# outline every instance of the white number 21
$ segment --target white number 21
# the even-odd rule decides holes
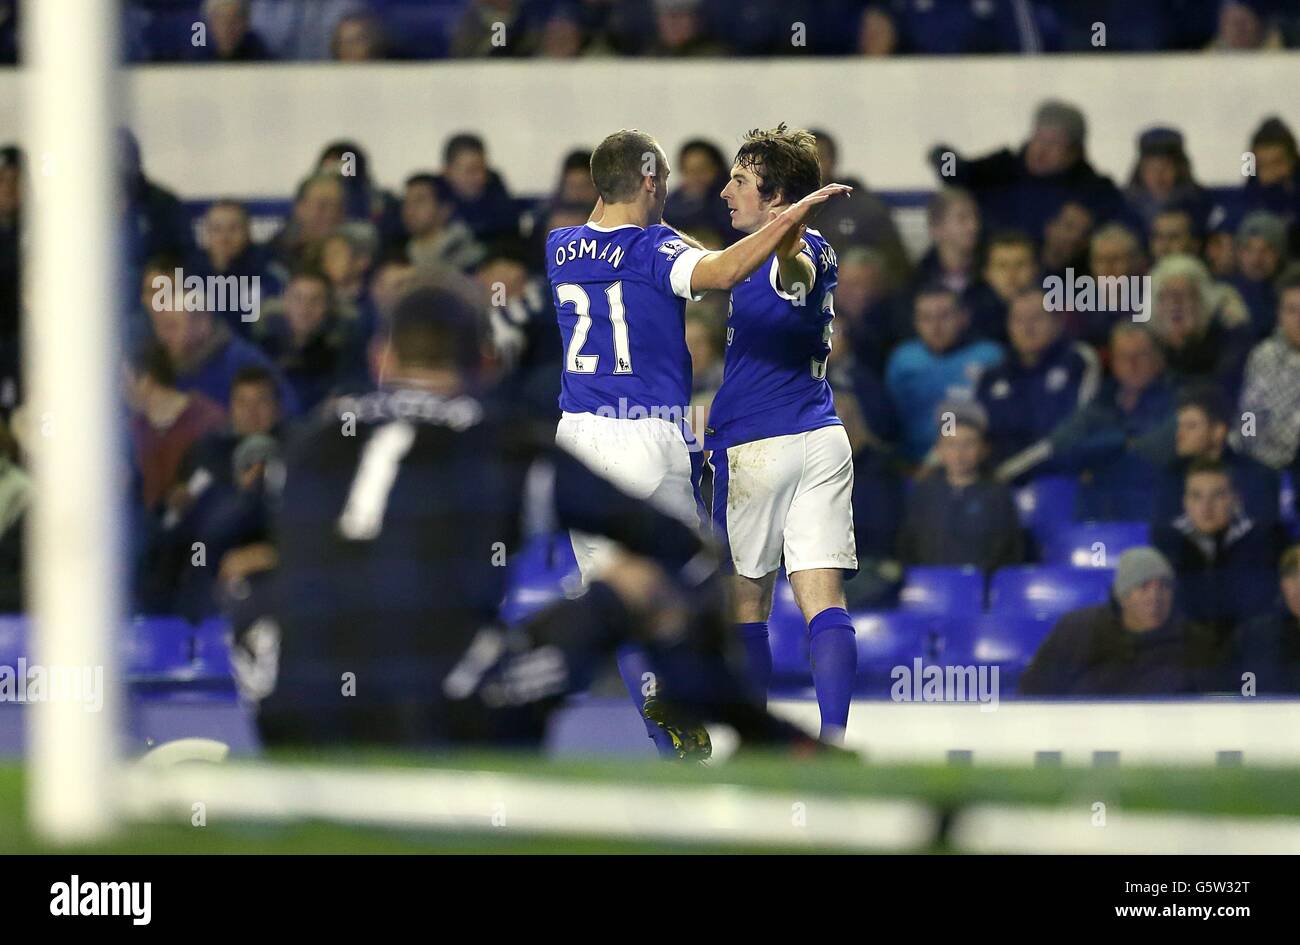
[[[556,285],[556,296],[561,304],[572,304],[577,318],[566,354],[566,370],[580,374],[595,374],[599,360],[599,354],[582,354],[591,327],[590,300],[585,288],[577,284],[567,283]],[[626,316],[622,295],[622,281],[607,285],[605,292],[612,332],[615,363],[613,374],[632,374],[632,366]]]

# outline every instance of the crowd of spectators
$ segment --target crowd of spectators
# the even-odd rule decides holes
[[[834,347],[829,376],[855,453],[855,524],[863,573],[849,586],[856,605],[879,604],[895,592],[901,570],[914,565],[970,565],[985,571],[1038,560],[1041,550],[1019,519],[1014,490],[1043,476],[1066,476],[1078,483],[1077,520],[1147,522],[1151,550],[1168,567],[1177,618],[1205,626],[1224,645],[1246,623],[1294,620],[1278,589],[1288,524],[1281,512],[1282,481],[1300,465],[1300,151],[1283,121],[1268,117],[1243,146],[1254,154],[1258,171],[1238,188],[1208,189],[1198,184],[1179,131],[1161,126],[1140,134],[1127,187],[1089,165],[1085,116],[1067,103],[1048,101],[1034,111],[1026,141],[974,158],[943,142],[930,154],[937,188],[926,209],[929,249],[910,259],[883,199],[839,166],[833,135],[817,133],[825,175],[855,181],[859,190],[816,222],[839,254]],[[255,241],[249,208],[237,198],[205,203],[194,227],[185,204],[149,174],[134,137],[121,131],[120,224],[131,290],[123,303],[125,456],[130,463],[136,609],[204,618],[247,595],[246,585],[275,566],[260,481],[297,421],[337,395],[368,387],[388,316],[404,291],[423,279],[459,280],[488,307],[507,395],[545,421],[556,417],[561,354],[540,247],[547,231],[587,220],[596,199],[584,150],[563,157],[552,193],[530,200],[511,193],[482,138],[470,132],[448,136],[438,167],[415,168],[394,193],[371,177],[364,147],[353,141],[328,142],[293,190],[291,207],[274,236]],[[22,442],[41,433],[21,404],[18,270],[24,155],[14,147],[0,149],[0,595],[17,607],[22,513],[28,496]],[[720,197],[729,158],[702,137],[679,149],[665,219],[711,247],[732,241]],[[687,307],[687,337],[694,364],[693,405],[703,417],[723,372],[727,298],[717,293]],[[253,307],[192,305],[157,284],[178,274],[256,279],[261,291]],[[1124,288],[1107,301],[1058,288],[1088,278]]]
[[[309,60],[368,61],[482,57],[822,55],[869,56],[1131,51],[1241,51],[1292,48],[1300,45],[1300,12],[1287,0],[1090,0],[800,0],[126,0],[123,13],[124,53],[133,62],[261,62]],[[18,57],[20,0],[0,0],[0,62],[15,62]]]

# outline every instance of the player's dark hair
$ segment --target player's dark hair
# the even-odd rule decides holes
[[[821,185],[820,167],[816,149],[816,140],[810,132],[801,129],[791,130],[783,122],[775,128],[765,130],[753,129],[748,133],[736,155],[734,164],[752,171],[759,180],[758,191],[763,200],[770,200],[780,191],[785,203],[792,204],[817,190]]]
[[[392,316],[389,337],[394,354],[403,365],[416,368],[453,368],[468,372],[475,371],[480,364],[490,336],[483,307],[467,292],[440,285],[417,287],[403,296],[396,306]]]
[[[458,133],[449,138],[444,148],[444,165],[450,165],[461,153],[470,152],[486,156],[486,148],[482,138],[477,135],[469,133]]]
[[[592,180],[602,199],[607,203],[625,203],[634,199],[646,177],[653,171],[656,179],[661,182],[665,179],[666,171],[661,148],[652,136],[636,129],[624,129],[608,136],[593,151],[590,164]]]
[[[274,374],[268,368],[258,365],[248,365],[239,369],[234,375],[231,382],[231,391],[238,387],[248,385],[263,385],[269,388],[278,404],[280,391]]]

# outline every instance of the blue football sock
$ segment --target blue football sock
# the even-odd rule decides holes
[[[825,740],[839,742],[847,725],[849,709],[857,670],[857,655],[854,626],[845,608],[833,607],[819,612],[809,623],[811,669],[821,716],[821,737]]]
[[[736,624],[745,654],[748,671],[759,693],[766,699],[770,685],[772,673],[772,657],[769,641],[768,625],[766,621]]]
[[[648,692],[652,695],[655,680],[645,653],[640,646],[627,645],[620,648],[617,653],[617,659],[619,670],[633,703],[641,716],[648,735],[652,740],[661,756],[675,759],[677,755],[671,737],[660,726],[644,717],[643,707]]]

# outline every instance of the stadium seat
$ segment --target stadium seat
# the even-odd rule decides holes
[[[231,670],[230,647],[229,637],[231,630],[229,623],[223,619],[217,618],[206,621],[197,628],[194,635],[194,665],[196,681],[211,686],[223,688],[227,686],[233,687],[233,680]]]
[[[949,642],[949,650],[943,659],[943,663],[955,665],[998,666],[998,689],[1000,698],[1013,693],[1021,673],[1031,660],[1038,647],[1053,627],[1054,620],[1046,617],[1017,615],[1006,613],[979,614],[968,620],[959,622]]]
[[[1050,566],[1015,566],[1001,569],[994,574],[990,586],[990,614],[1031,617],[1042,619],[1054,618],[1072,610],[1105,602],[1108,598],[1114,571],[1109,569]]]
[[[934,615],[910,611],[896,610],[859,612],[853,615],[858,657],[858,690],[868,695],[888,696],[894,668],[900,666],[911,667],[917,657],[929,663],[935,649],[936,621]]]
[[[978,612],[983,610],[984,592],[984,576],[978,569],[971,567],[917,566],[908,569],[900,595],[900,608],[911,612],[934,614],[948,614]]]
[[[510,565],[509,587],[501,610],[502,617],[508,623],[517,623],[544,607],[565,597],[568,592],[578,590],[581,580],[568,536],[562,532],[535,538],[514,555]]]
[[[1291,469],[1286,469],[1280,475],[1279,512],[1280,520],[1289,525],[1295,525],[1300,518],[1297,514],[1295,477]]]
[[[1043,544],[1043,562],[1050,565],[1066,565],[1082,568],[1113,568],[1121,554],[1130,548],[1149,544],[1150,526],[1145,522],[1091,522],[1068,525],[1050,534]]]
[[[768,621],[769,639],[773,662],[773,685],[807,684],[811,680],[807,625],[793,595],[789,582],[783,574],[776,580],[772,611]]]
[[[1077,477],[1060,475],[1041,477],[1016,490],[1015,497],[1022,525],[1036,537],[1041,545],[1056,531],[1073,523],[1078,493]]]
[[[194,677],[193,657],[194,627],[183,618],[167,616],[138,616],[132,619],[127,629],[125,660],[128,679],[133,682],[162,681],[186,681]]]

